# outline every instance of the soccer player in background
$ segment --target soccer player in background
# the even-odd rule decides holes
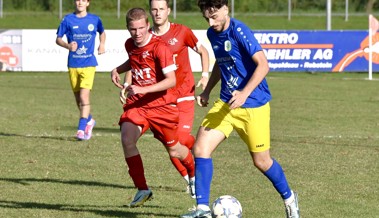
[[[92,135],[92,130],[95,125],[95,121],[92,117],[90,103],[90,93],[93,86],[97,62],[94,52],[95,41],[97,32],[99,33],[100,44],[98,48],[98,55],[105,53],[105,44],[106,36],[101,19],[96,15],[86,12],[90,4],[90,0],[75,0],[76,9],[75,12],[67,15],[63,18],[58,28],[57,33],[56,44],[69,50],[68,59],[68,69],[71,85],[75,98],[77,106],[80,112],[80,117],[76,136],[78,140],[89,140]],[[65,34],[67,38],[67,42],[62,39]]]
[[[194,136],[191,134],[193,125],[195,109],[195,82],[190,63],[188,48],[190,48],[201,56],[202,76],[196,87],[201,86],[203,90],[208,82],[209,60],[209,55],[207,49],[202,45],[194,34],[191,29],[183,25],[169,22],[168,16],[170,15],[169,0],[149,0],[150,12],[154,26],[149,30],[152,34],[159,37],[167,43],[174,56],[174,61],[177,67],[175,71],[176,75],[176,93],[178,97],[177,102],[177,106],[179,110],[179,124],[178,128],[179,140],[181,144],[186,146],[191,150],[195,140]],[[194,182],[195,178],[193,173],[189,175],[186,169],[177,158],[171,158],[172,163],[187,183],[187,190],[194,199],[195,197]]]
[[[176,78],[175,74],[176,66],[174,62],[173,55],[166,43],[149,32],[150,25],[148,20],[148,16],[144,9],[140,8],[134,8],[129,10],[126,17],[127,28],[131,36],[125,43],[125,47],[129,57],[127,61],[111,71],[112,82],[119,88],[124,88],[120,83],[120,73],[130,71],[132,76],[131,85],[126,85],[127,97],[123,106],[124,112],[120,118],[119,124],[121,128],[121,141],[123,148],[125,160],[129,169],[129,174],[138,190],[133,201],[128,206],[135,207],[143,205],[146,201],[152,198],[153,193],[149,188],[146,181],[142,159],[137,146],[138,139],[150,128],[155,138],[159,140],[165,147],[171,157],[179,159],[186,170],[194,174],[194,160],[191,152],[186,146],[179,144],[179,136],[177,132],[177,127],[179,119],[179,112],[176,106],[176,95],[172,93],[176,84]]]
[[[272,98],[265,78],[269,71],[268,62],[261,48],[250,29],[244,23],[229,17],[228,0],[198,0],[198,5],[203,15],[210,27],[207,31],[207,35],[211,43],[215,56],[216,62],[206,88],[197,98],[198,104],[203,107],[207,106],[211,90],[215,87],[219,80],[221,80],[220,96],[208,113],[205,117],[198,131],[196,140],[193,150],[195,156],[196,194],[197,205],[196,210],[181,216],[181,218],[211,218],[211,211],[209,207],[210,190],[213,173],[213,164],[211,156],[219,144],[227,138],[234,129],[247,145],[254,164],[271,182],[284,201],[286,212],[288,218],[300,218],[296,193],[291,190],[281,166],[276,160],[271,158],[270,151],[270,107],[269,102]]]

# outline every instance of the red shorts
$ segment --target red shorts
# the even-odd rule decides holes
[[[155,138],[159,140],[163,144],[168,147],[176,145],[178,141],[178,137],[177,133],[179,118],[179,113],[178,108],[174,105],[162,105],[162,106],[151,108],[135,107],[126,109],[121,116],[119,122],[119,126],[124,122],[129,122],[133,123],[138,126],[141,126],[142,130],[141,135],[143,134],[150,128]]]
[[[193,100],[185,100],[177,102],[177,106],[179,111],[179,117],[178,132],[186,132],[190,134],[192,130],[194,118],[195,108],[195,101]]]

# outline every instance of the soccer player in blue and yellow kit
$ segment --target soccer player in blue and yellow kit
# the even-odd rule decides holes
[[[211,155],[218,145],[235,130],[247,145],[254,164],[271,182],[284,201],[287,217],[296,218],[300,217],[297,199],[297,194],[290,189],[285,175],[279,163],[270,157],[270,105],[271,95],[265,78],[269,71],[268,63],[263,51],[251,31],[244,23],[229,17],[228,0],[199,0],[198,5],[204,17],[210,25],[207,34],[214,52],[216,60],[210,79],[204,91],[197,98],[198,104],[203,107],[207,106],[210,92],[221,79],[221,86],[220,97],[215,103],[204,119],[198,131],[196,140],[193,150],[195,157],[195,182],[197,209],[180,217],[182,218],[211,218],[211,213],[209,206],[210,189],[213,172],[213,164]]]
[[[69,50],[68,59],[68,68],[71,86],[75,96],[76,103],[80,111],[80,116],[76,138],[79,140],[87,140],[91,138],[93,129],[95,122],[90,112],[90,92],[93,86],[96,67],[98,64],[94,52],[95,42],[97,31],[99,35],[100,44],[98,48],[98,54],[103,54],[105,51],[105,41],[106,37],[103,25],[101,19],[96,15],[87,12],[87,8],[90,4],[90,0],[75,0],[76,9],[74,13],[69,14],[65,16],[58,27],[57,34],[56,43],[60,46]],[[67,38],[67,42],[62,39],[65,34]]]

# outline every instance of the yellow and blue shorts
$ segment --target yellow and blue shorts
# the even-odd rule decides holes
[[[86,67],[82,68],[68,68],[69,76],[71,85],[73,92],[79,92],[81,88],[82,89],[87,89],[91,90],[93,86],[96,68],[97,67]]]
[[[237,108],[230,111],[228,104],[219,99],[215,103],[202,122],[201,126],[212,129],[219,130],[228,138],[233,130],[237,132],[243,141],[247,144],[249,151],[254,152],[260,152],[268,150],[270,147],[270,107],[269,103],[257,108]]]

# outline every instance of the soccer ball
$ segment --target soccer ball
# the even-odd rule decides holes
[[[228,195],[223,195],[218,198],[213,202],[212,207],[212,218],[242,218],[242,207],[240,203],[235,197]]]

